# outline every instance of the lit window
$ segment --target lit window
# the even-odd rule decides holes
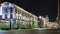
[[[22,16],[20,13],[19,16]]]
[[[18,17],[17,18],[18,20]]]
[[[15,15],[18,16],[18,14]]]

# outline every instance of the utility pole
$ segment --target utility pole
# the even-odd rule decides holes
[[[1,4],[1,0],[0,0],[0,4]]]
[[[58,0],[58,24],[59,24],[59,26],[60,26],[60,0]],[[60,28],[60,27],[59,28]]]

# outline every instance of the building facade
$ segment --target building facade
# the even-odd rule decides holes
[[[30,13],[27,11],[16,5],[8,2],[5,2],[1,4],[0,9],[0,22],[4,22],[2,21],[3,19],[6,23],[6,25],[8,21],[10,25],[10,21],[11,22],[11,26],[14,28],[34,28],[34,26],[37,27],[38,25],[38,17],[34,15],[31,13]]]

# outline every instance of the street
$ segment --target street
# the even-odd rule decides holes
[[[22,29],[20,30],[0,30],[0,34],[60,34],[60,33],[59,29],[44,29],[40,30],[34,29]]]

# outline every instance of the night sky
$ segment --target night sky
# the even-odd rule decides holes
[[[57,13],[57,5],[58,7],[57,3],[58,4],[57,0],[4,0],[0,1],[3,2],[7,1],[13,3],[17,5],[30,12],[31,13],[35,14],[36,16],[40,16],[38,15],[46,17],[44,16],[48,15],[50,20],[51,22],[52,20],[52,22],[56,20],[55,17],[56,19]]]

